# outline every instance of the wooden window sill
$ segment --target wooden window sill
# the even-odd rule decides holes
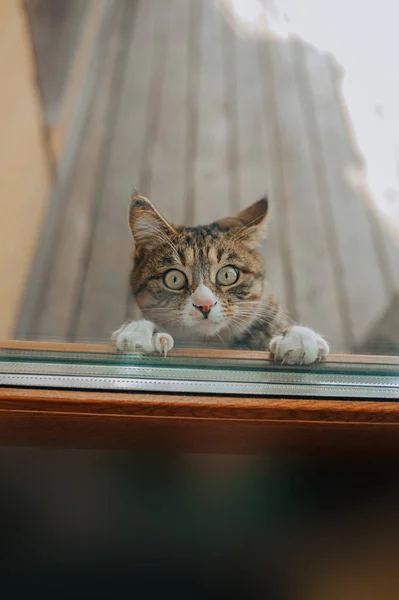
[[[309,453],[313,456],[320,451],[337,454],[386,452],[399,445],[399,403],[394,401],[369,401],[310,398],[279,398],[192,394],[108,392],[1,387],[0,392],[0,444],[18,446],[41,446],[152,451],[216,452],[243,453],[281,452]],[[47,350],[69,352],[110,352],[110,347],[102,345],[15,342],[1,342],[0,347],[27,350]],[[224,356],[270,360],[270,353],[208,350],[182,350],[174,351],[175,356],[190,355],[212,357]],[[399,365],[399,357],[386,357],[331,355],[328,362],[360,362]]]

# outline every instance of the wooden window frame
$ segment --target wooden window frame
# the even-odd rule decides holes
[[[1,387],[0,392],[0,445],[110,449],[134,451],[253,453],[273,452],[317,455],[321,452],[343,454],[388,452],[399,445],[399,403],[392,401],[374,401],[309,398],[279,398],[193,394],[107,392]],[[110,347],[102,344],[73,344],[9,341],[0,344],[0,348],[70,352],[110,353]],[[172,353],[176,356],[192,356],[200,358],[237,358],[271,360],[269,352],[250,352],[195,349],[177,349]],[[327,362],[378,363],[399,365],[399,356],[330,355]]]

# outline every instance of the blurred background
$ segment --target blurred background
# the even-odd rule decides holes
[[[359,463],[347,458],[345,462],[321,461],[305,462],[298,459],[200,456],[137,455],[92,451],[25,449],[2,449],[0,467],[0,538],[2,585],[16,598],[39,594],[41,598],[125,598],[228,599],[232,598],[282,600],[396,600],[399,581],[397,566],[399,533],[397,461]]]
[[[334,352],[397,353],[399,349],[399,135],[397,70],[398,44],[395,30],[398,8],[387,0],[369,8],[354,0],[348,6],[341,0],[320,4],[312,0],[3,0],[0,7],[0,53],[2,134],[0,140],[0,181],[2,196],[0,274],[2,282],[0,338],[82,341],[105,341],[128,315],[130,302],[128,279],[132,261],[132,244],[126,222],[127,205],[133,186],[150,198],[169,220],[189,225],[205,223],[236,211],[268,193],[271,202],[269,234],[263,250],[269,279],[291,317],[324,333]]]

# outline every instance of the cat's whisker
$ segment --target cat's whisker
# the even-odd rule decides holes
[[[261,315],[266,316],[271,316],[275,313],[265,313],[267,312],[260,310],[262,309],[256,310],[254,312],[254,310],[238,308],[237,314],[240,315],[245,315],[253,317],[251,318],[256,318]]]
[[[231,321],[229,321],[228,324],[228,328],[230,328],[232,329],[234,334],[238,336],[242,333],[241,332],[235,324]]]
[[[246,327],[247,327],[252,323],[248,323],[248,321],[240,316],[238,315],[236,315],[232,317],[232,320],[239,324],[241,324]]]
[[[235,326],[235,330],[238,331],[238,335],[242,334],[245,331],[249,333],[253,339],[254,339],[249,327],[250,327],[250,324],[237,317],[232,317],[234,318],[230,319],[230,325]]]
[[[297,322],[288,315],[288,314],[284,312],[280,309],[276,310],[275,307],[271,308],[267,306],[259,306],[258,311],[253,313],[256,318],[260,317],[264,317],[274,319],[277,317],[284,320],[288,324],[294,324]]]
[[[238,240],[240,235],[243,236],[248,228],[249,228],[253,225],[258,221],[261,219],[258,215],[257,217],[245,225],[236,232],[229,240],[230,244],[231,243]]]
[[[260,324],[264,323],[266,326],[273,322],[270,317],[274,315],[265,315],[258,314],[254,315],[248,315],[248,321],[245,321],[250,325],[255,322],[259,323]],[[242,315],[238,315],[236,316],[240,316]]]
[[[164,311],[169,312],[178,311],[178,309],[162,307],[150,307],[143,309],[147,312],[152,311]]]
[[[181,318],[180,315],[177,315],[173,317],[168,317],[167,322],[170,323],[176,323],[181,322]],[[165,318],[161,315],[159,315],[159,318],[161,319]],[[154,316],[155,319],[158,317]]]
[[[162,319],[168,318],[168,323],[176,323],[181,320],[181,316],[180,311],[176,310],[165,309],[159,308],[151,308],[149,309],[145,309],[144,313],[152,319],[156,320],[157,318]]]
[[[220,334],[218,334],[220,333],[216,331],[215,334],[220,340],[223,346],[226,347],[226,346]]]
[[[171,248],[176,259],[179,264],[181,264],[180,256],[176,247],[173,243],[167,236],[154,226],[150,224],[146,224],[145,228],[142,229],[139,235],[135,234],[139,242],[141,238],[145,239],[152,234],[154,238],[166,244]]]
[[[252,324],[245,318],[242,317],[244,316],[237,314],[233,316],[233,320],[234,319],[238,322],[240,322],[246,325]],[[252,318],[251,321],[253,320]]]

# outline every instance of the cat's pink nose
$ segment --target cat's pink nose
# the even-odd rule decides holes
[[[209,314],[212,308],[216,303],[216,302],[212,304],[203,304],[201,305],[193,304],[194,307],[200,311],[205,319],[208,319]]]
[[[192,305],[194,306],[202,312],[205,313],[209,313],[213,306],[215,306],[216,302],[212,302],[212,303],[206,301],[204,302],[198,302]]]
[[[202,283],[195,291],[192,296],[192,300],[193,306],[199,310],[204,316],[206,319],[212,307],[217,303],[215,296],[209,288]]]

